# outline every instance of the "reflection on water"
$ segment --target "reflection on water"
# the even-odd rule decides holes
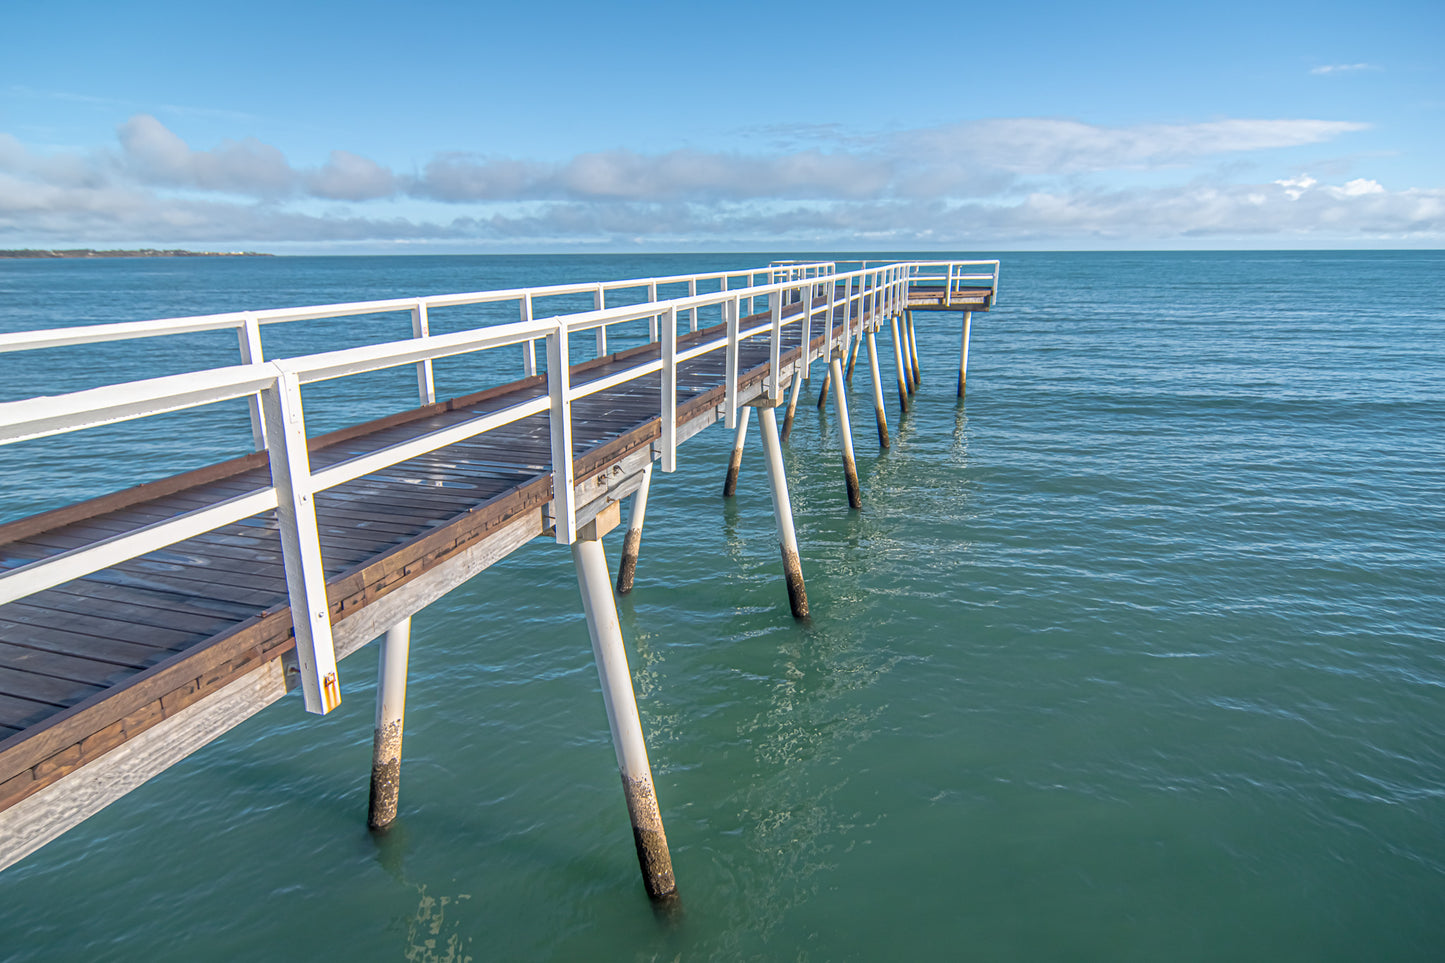
[[[447,918],[447,908],[468,901],[471,897],[467,894],[452,896],[431,896],[424,885],[418,885],[416,889],[420,896],[416,911],[408,921],[406,947],[403,957],[409,963],[470,963],[474,958],[467,950],[472,942],[470,938],[463,938],[458,931],[459,922],[455,917],[449,922]]]

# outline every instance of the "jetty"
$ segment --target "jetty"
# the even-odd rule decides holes
[[[307,712],[326,713],[338,706],[346,687],[340,661],[373,640],[381,646],[368,824],[382,831],[398,813],[411,616],[535,538],[567,547],[575,568],[645,887],[655,901],[675,899],[676,886],[613,595],[632,589],[653,469],[674,472],[684,443],[718,421],[735,435],[723,492],[731,495],[754,408],[761,431],[786,589],[794,618],[807,619],[809,606],[781,453],[805,382],[821,362],[820,408],[830,392],[843,443],[842,490],[854,509],[861,506],[846,388],[861,357],[867,360],[878,445],[889,446],[887,394],[906,412],[921,373],[914,316],[961,315],[957,392],[964,395],[972,314],[991,309],[999,289],[998,261],[778,262],[753,269],[111,323],[0,335],[0,355],[16,364],[15,352],[208,331],[235,331],[239,364],[0,404],[0,444],[12,444],[226,401],[251,430],[251,454],[0,524],[0,870],[17,861],[298,687]],[[314,435],[307,433],[303,387],[399,366],[416,369],[416,405],[397,414]],[[369,315],[393,315],[411,331],[401,340],[295,357],[265,358],[261,334],[267,324],[328,324]],[[506,373],[457,398],[436,399],[432,366],[445,359],[485,356]],[[432,335],[432,320],[448,309],[478,305],[516,312],[516,321]],[[623,501],[630,505],[615,589],[601,537],[622,523]],[[646,327],[646,343],[609,352],[612,339]]]

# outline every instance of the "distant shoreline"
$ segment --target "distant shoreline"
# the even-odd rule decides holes
[[[20,250],[0,250],[0,258],[19,259],[82,258],[145,258],[168,257],[273,257],[269,253],[245,251],[225,252],[210,252],[175,249],[102,250],[88,249],[45,250],[41,249],[24,249]]]

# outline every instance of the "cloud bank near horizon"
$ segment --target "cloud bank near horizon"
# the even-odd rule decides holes
[[[1236,120],[1106,127],[1068,119],[1004,118],[877,134],[846,136],[829,124],[774,131],[770,149],[728,152],[682,148],[650,154],[623,149],[582,153],[557,161],[440,151],[409,174],[339,148],[317,166],[294,165],[279,148],[251,137],[195,148],[151,115],[136,114],[117,127],[114,147],[42,153],[0,132],[0,246],[130,242],[239,244],[474,243],[481,247],[514,244],[884,244],[896,247],[1092,241],[1177,243],[1212,238],[1332,238],[1420,240],[1445,237],[1445,188],[1390,189],[1366,177],[1328,185],[1299,170],[1240,184],[1219,171],[1224,165],[1261,167],[1260,152],[1327,144],[1368,125],[1312,119]]]

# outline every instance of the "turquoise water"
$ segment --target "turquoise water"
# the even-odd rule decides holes
[[[683,447],[677,474],[655,476],[636,588],[619,606],[685,913],[659,921],[643,896],[569,555],[540,540],[416,617],[400,823],[380,840],[365,831],[375,647],[342,663],[343,707],[323,719],[306,716],[294,694],[0,876],[0,958],[17,960],[372,959],[863,960],[954,957],[984,960],[1439,960],[1445,934],[1445,253],[1006,254],[999,309],[975,321],[967,405],[956,404],[957,315],[919,315],[924,382],[888,453],[877,453],[864,377],[851,396],[865,509],[847,511],[835,423],[803,407],[787,455],[813,621],[801,627],[789,617],[755,434],[735,502],[718,497],[730,437],[715,427]],[[761,255],[519,258],[294,258],[239,261],[0,262],[0,323],[5,329],[767,263]],[[79,453],[45,445],[0,450],[5,518],[132,482],[124,471],[158,474],[244,449],[249,433],[231,411],[165,428],[116,429]],[[4,360],[6,398],[105,382],[118,372],[234,360],[230,338],[196,336],[178,349],[102,346],[83,364],[46,355]],[[368,390],[317,397],[315,424],[405,403],[409,373]],[[343,336],[364,341],[383,329],[357,325]]]

